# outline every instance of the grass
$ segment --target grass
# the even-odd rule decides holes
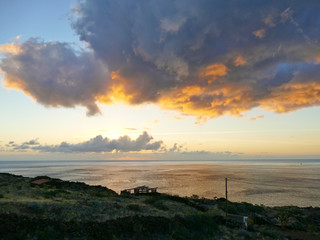
[[[130,204],[126,207],[130,210],[136,212],[141,212],[142,210],[141,206],[137,204]]]
[[[239,214],[240,220],[243,215],[250,217],[250,226],[256,226],[251,228],[249,233],[240,231],[241,226],[224,218],[225,199],[205,199],[194,196],[188,198],[163,194],[150,196],[146,195],[136,196],[120,196],[111,190],[100,186],[89,186],[83,183],[65,182],[54,180],[39,186],[31,183],[34,179],[40,179],[45,177],[31,178],[25,178],[8,174],[0,174],[0,239],[26,239],[22,236],[29,236],[29,239],[49,239],[55,236],[58,239],[172,239],[242,239],[247,234],[252,239],[286,239],[282,234],[309,234],[314,239],[320,235],[320,208],[279,207],[272,208],[245,203],[238,203],[228,202],[229,213]]]

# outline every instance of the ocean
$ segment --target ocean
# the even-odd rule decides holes
[[[123,189],[146,185],[150,187],[158,187],[158,192],[182,196],[190,196],[195,195],[206,198],[225,197],[225,178],[228,178],[228,197],[229,201],[246,202],[260,205],[273,206],[284,206],[293,205],[303,207],[311,206],[320,208],[320,160],[258,160],[256,161],[120,161],[4,161],[0,161],[0,172],[10,173],[30,177],[44,175],[65,180],[78,181],[93,185],[100,185],[105,186],[119,193]]]

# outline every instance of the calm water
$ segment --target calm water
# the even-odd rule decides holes
[[[152,187],[158,187],[159,192],[188,196],[195,194],[201,197],[211,198],[216,197],[224,197],[225,191],[225,177],[228,177],[228,198],[232,201],[243,201],[271,206],[295,205],[300,206],[315,206],[320,207],[320,160],[305,161],[264,161],[256,162],[252,161],[212,162],[155,162],[151,161],[137,162],[112,162],[92,161],[86,162],[76,161],[16,161],[0,161],[0,172],[4,172],[31,177],[44,175],[65,180],[80,181],[93,185],[102,185],[119,192],[123,189],[144,185]]]

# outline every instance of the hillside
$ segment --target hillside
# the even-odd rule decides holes
[[[43,176],[30,178],[3,173],[0,173],[0,239],[320,239],[320,208],[278,207],[270,207],[254,205],[247,203],[238,203],[228,202],[228,218],[225,217],[225,199],[200,199],[196,196],[185,198],[163,194],[121,196],[109,189],[101,186],[90,186],[83,183],[64,181]],[[248,216],[247,223],[247,231],[242,221],[242,216]]]

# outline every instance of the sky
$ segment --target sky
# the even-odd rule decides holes
[[[311,0],[307,1],[287,0],[282,1],[224,0],[142,0],[130,1],[94,0],[88,1],[58,0],[2,0],[0,6],[0,160],[212,160],[245,159],[320,159],[320,153],[320,14],[320,2]]]

